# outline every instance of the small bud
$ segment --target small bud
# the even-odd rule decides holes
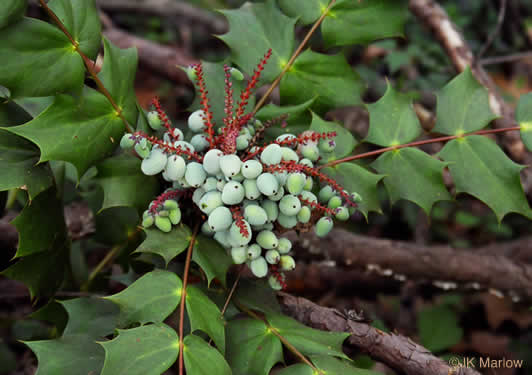
[[[231,68],[230,71],[231,77],[236,80],[238,81],[242,81],[244,79],[244,75],[239,70],[235,68]]]
[[[295,269],[295,261],[293,257],[289,255],[284,255],[280,257],[280,263],[279,261],[280,268],[284,271],[290,271]]]
[[[149,126],[154,130],[158,130],[161,128],[162,124],[162,122],[157,111],[151,111],[147,113],[147,118]]]

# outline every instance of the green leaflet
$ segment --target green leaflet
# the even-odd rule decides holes
[[[173,312],[178,305],[180,301],[182,290],[182,280],[174,273],[160,270],[157,270],[147,273],[121,292],[105,298],[119,305],[121,312],[119,327],[125,327],[135,323],[139,323],[143,324],[151,322],[160,323]]]
[[[27,6],[27,0],[4,0],[0,6],[0,29],[6,26],[10,23],[14,22],[21,18],[24,14],[26,10]]]
[[[310,328],[300,323],[293,319],[283,315],[272,313],[267,313],[266,318],[270,325],[291,344],[299,350],[302,354],[309,355],[328,355],[349,359],[342,351],[342,343],[349,335],[349,333],[339,332],[334,332],[322,331]]]
[[[421,344],[428,349],[434,352],[438,352],[447,349],[456,344],[462,339],[463,331],[459,323],[457,315],[448,305],[440,305],[426,308],[419,313],[418,324],[418,331],[420,336]]]
[[[336,146],[334,150],[326,156],[324,154],[322,157],[325,163],[329,161],[336,160],[347,156],[351,154],[356,146],[357,142],[351,132],[341,125],[337,123],[323,120],[323,119],[314,113],[312,113],[312,123],[309,129],[320,133],[327,132],[336,132],[337,136],[332,139],[336,142]]]
[[[97,298],[84,297],[58,302],[64,307],[68,314],[68,322],[63,333],[63,337],[75,335],[86,335],[95,338],[104,337],[113,333],[117,325],[120,311],[119,307],[114,303],[102,298]]]
[[[15,257],[21,257],[34,254],[52,249],[58,244],[66,242],[67,234],[64,218],[63,209],[63,202],[57,195],[57,190],[53,187],[40,194],[26,205],[22,211],[12,222],[19,234],[19,240],[17,252]]]
[[[212,338],[218,349],[223,355],[225,352],[225,331],[224,320],[220,311],[214,302],[213,302],[197,287],[189,285],[186,291],[186,306],[187,312],[190,322],[191,332],[198,330],[200,330],[206,333]]]
[[[370,116],[370,124],[368,134],[365,141],[381,146],[386,147],[409,143],[419,137],[422,131],[418,118],[413,108],[411,99],[405,94],[400,93],[394,90],[392,86],[388,85],[386,93],[375,103],[366,105]]]
[[[231,31],[219,37],[231,48],[231,59],[245,72],[251,75],[262,57],[271,47],[272,55],[261,76],[262,80],[269,82],[273,81],[280,73],[289,59],[295,47],[294,28],[296,20],[285,15],[278,9],[275,0],[268,0],[263,3],[247,3],[237,10],[226,10],[220,11],[227,17]]]
[[[178,255],[182,253],[187,247],[190,241],[191,231],[186,225],[182,224],[172,229],[170,233],[165,233],[157,229],[145,229],[146,238],[142,244],[134,251],[140,253],[146,252],[157,254],[164,258],[166,266],[168,266],[169,262]]]
[[[529,151],[532,151],[532,93],[527,93],[529,94],[522,95],[519,100],[515,115],[517,121],[521,127],[520,134],[523,142]]]
[[[170,367],[177,359],[179,352],[179,339],[177,334],[173,328],[161,323],[156,324],[152,324],[126,330],[118,330],[118,336],[112,340],[99,343],[105,351],[105,361],[101,375],[160,375]]]
[[[185,337],[183,350],[185,367],[187,375],[210,375],[214,374],[221,375],[231,375],[231,369],[221,354],[214,348],[209,345],[202,339],[197,336],[191,334]]]
[[[433,131],[439,133],[450,135],[459,135],[479,130],[487,126],[497,116],[492,113],[489,103],[489,97],[487,89],[481,85],[474,77],[470,69],[468,68],[458,75],[443,88],[437,96],[437,121]]]
[[[196,239],[192,256],[192,260],[205,272],[209,285],[214,278],[217,278],[225,287],[226,283],[226,275],[229,268],[233,263],[232,259],[228,256],[226,252],[219,243],[208,237],[201,235],[199,235]]]
[[[328,5],[329,1],[325,0],[279,0],[279,5],[283,12],[291,17],[295,18],[297,17],[299,22],[305,25],[311,24],[319,18]]]
[[[348,361],[328,356],[311,356],[310,358],[314,365],[324,373],[330,375],[382,375],[382,373],[363,369],[356,368],[350,363]],[[289,366],[280,371],[278,375],[313,375],[315,374],[311,367],[302,363]]]
[[[381,213],[379,198],[377,192],[377,186],[379,182],[384,176],[370,172],[357,164],[353,163],[342,163],[335,166],[323,169],[323,172],[329,176],[345,189],[349,192],[356,192],[361,195],[363,200],[357,207],[364,215],[367,218],[368,213],[372,211]]]
[[[235,291],[233,298],[240,303],[251,309],[263,312],[264,313],[270,312],[277,313],[281,313],[281,309],[277,299],[276,293],[269,285],[266,280],[248,280],[244,279],[239,282],[238,288]]]
[[[439,154],[444,161],[449,163],[449,169],[454,180],[457,193],[467,193],[476,197],[489,206],[495,213],[500,222],[505,215],[511,212],[519,213],[531,218],[531,211],[523,191],[520,179],[520,172],[524,167],[512,162],[492,140],[482,136],[475,135],[456,139],[446,144]]]
[[[99,183],[103,190],[104,194],[104,199],[101,210],[104,210],[111,207],[123,206],[134,207],[140,212],[146,209],[150,202],[159,190],[159,184],[156,177],[143,174],[140,168],[141,162],[138,158],[129,153],[124,153],[106,159],[97,165],[98,174],[95,180]]]
[[[392,204],[401,199],[409,200],[417,204],[429,215],[432,207],[437,201],[444,200],[450,200],[451,196],[447,190],[444,184],[442,172],[446,164],[418,149],[412,148],[405,148],[387,152],[381,155],[372,165],[377,171],[385,176],[383,180],[386,187],[389,193]]]
[[[320,113],[336,107],[360,104],[364,85],[360,78],[347,62],[343,54],[329,55],[316,53],[309,49],[301,54],[282,79],[280,89],[282,104],[297,104],[313,98],[317,98],[311,108]]]
[[[282,346],[279,338],[274,335],[263,321],[249,318],[232,320],[227,326],[227,352],[226,357],[233,371],[233,375],[267,375],[275,364],[279,362],[283,362],[283,355]]]

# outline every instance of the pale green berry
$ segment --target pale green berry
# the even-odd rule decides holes
[[[181,67],[182,69],[186,74],[190,81],[194,83],[197,79],[196,71],[195,70],[193,67],[189,66],[190,67]]]
[[[303,190],[300,195],[301,199],[307,201],[315,203],[319,202],[318,201],[318,197],[317,199],[316,195],[309,191],[305,190]]]
[[[182,140],[184,139],[184,135],[182,131],[178,128],[173,128],[172,131],[172,135],[174,139],[178,140]]]
[[[225,231],[229,229],[233,221],[232,214],[228,207],[221,206],[214,209],[210,214],[208,220],[209,225],[213,231],[217,232],[221,231]]]
[[[312,177],[308,176],[306,178],[305,186],[304,184],[303,190],[310,191],[313,189],[313,182],[314,184]]]
[[[231,249],[231,256],[234,264],[242,264],[246,262],[247,260],[247,247],[243,246],[244,247],[235,247]]]
[[[299,199],[295,196],[293,195],[286,195],[280,200],[279,205],[280,211],[285,215],[289,216],[293,216],[297,215],[297,214],[301,208],[301,203]]]
[[[236,148],[238,151],[245,150],[249,145],[249,137],[245,135],[241,135],[237,137],[236,142]]]
[[[352,192],[351,194],[351,198],[354,203],[360,203],[364,200],[363,199],[357,192]]]
[[[229,181],[231,182],[226,183],[223,189],[222,194],[222,200],[224,204],[229,205],[233,205],[238,204],[242,202],[245,196],[245,191],[243,186],[239,182],[233,181]]]
[[[326,153],[331,153],[336,147],[336,143],[334,140],[330,139],[321,139],[319,142],[319,146],[318,146],[321,152]]]
[[[181,219],[181,210],[178,208],[177,208],[169,211],[169,215],[168,217],[172,224],[176,225],[180,223]]]
[[[164,173],[172,181],[176,181],[184,177],[186,170],[186,165],[185,161],[181,156],[177,155],[173,155],[168,158]]]
[[[319,219],[315,226],[315,232],[318,237],[323,237],[327,235],[331,230],[333,227],[333,220],[329,217],[321,217],[323,218]]]
[[[135,144],[135,137],[128,133],[125,133],[121,139],[120,143],[120,147],[123,149],[128,149],[132,148]]]
[[[256,132],[254,127],[251,125],[247,125],[247,128],[251,136],[254,136]]]
[[[282,142],[286,140],[291,140],[296,139],[296,136],[292,134],[282,134],[276,138],[276,141],[281,142]],[[290,146],[293,147],[297,146],[296,142],[292,143],[291,142]]]
[[[197,152],[202,152],[207,149],[208,149],[209,145],[209,142],[206,136],[202,134],[196,134],[191,138],[190,142],[193,146]]]
[[[203,166],[206,172],[211,175],[216,175],[221,172],[220,165],[220,159],[223,155],[223,152],[217,149],[211,149],[204,155],[203,162]]]
[[[349,219],[350,216],[348,208],[344,206],[340,207],[338,207],[335,211],[335,218],[341,221],[345,221]]]
[[[252,200],[258,199],[261,195],[261,193],[259,189],[258,190],[257,181],[254,179],[247,179],[243,181],[243,185],[245,190],[245,195],[247,199]]]
[[[270,144],[263,150],[260,156],[260,159],[263,164],[270,165],[278,164],[281,162],[282,156],[281,148],[279,145],[275,144]]]
[[[213,238],[225,248],[227,249],[232,247],[231,246],[229,240],[229,232],[227,231],[219,231],[215,233]]]
[[[247,258],[248,260],[252,260],[258,258],[261,254],[262,250],[260,246],[256,244],[251,244],[247,249]]]
[[[183,150],[187,150],[190,152],[195,152],[195,148],[194,147],[191,143],[184,141],[176,141],[173,146],[176,148]]]
[[[232,154],[230,155],[225,155],[220,158],[220,166],[221,170],[226,177],[236,176],[240,171],[242,164],[241,159],[236,155]]]
[[[269,173],[262,173],[257,179],[257,186],[260,192],[266,196],[270,196],[274,195],[278,192],[280,187],[277,178],[273,174]]]
[[[272,275],[268,278],[268,282],[270,286],[273,290],[275,290],[279,291],[283,289],[283,286],[279,281],[274,275]],[[283,280],[284,282],[284,275],[282,275]]]
[[[273,195],[268,197],[270,200],[275,201],[280,201],[285,194],[285,190],[283,186],[280,186],[278,191],[277,193]]]
[[[209,226],[207,221],[204,221],[201,227],[201,232],[206,235],[211,236],[215,233]]]
[[[170,232],[172,228],[172,224],[169,218],[167,217],[160,216],[156,216],[155,219],[155,226],[161,231],[166,233]]]
[[[169,199],[164,202],[163,207],[168,210],[171,210],[179,208],[178,202],[172,199]]]
[[[202,187],[206,192],[213,191],[217,189],[217,184],[218,180],[214,177],[208,177]]]
[[[306,158],[304,158],[299,161],[299,164],[312,168],[314,167],[314,165],[312,161]]]
[[[223,205],[222,196],[221,192],[215,191],[212,191],[205,193],[199,202],[198,206],[202,212],[206,214],[206,215],[210,215],[212,211],[219,207]]]
[[[246,245],[251,241],[252,233],[250,225],[246,220],[242,220],[242,224],[245,228],[247,234],[242,233],[239,225],[235,221],[231,226],[229,232],[232,242],[238,246],[242,246]]]
[[[280,259],[280,255],[278,251],[274,249],[273,249],[266,251],[265,257],[266,261],[270,264],[275,264],[279,263]]]
[[[282,155],[282,160],[287,161],[292,161],[297,162],[299,161],[299,157],[295,151],[288,147],[281,147]]]
[[[328,208],[333,209],[333,210],[341,206],[342,204],[342,200],[341,198],[337,196],[334,196],[330,198],[328,202]]]
[[[251,261],[249,266],[252,272],[256,277],[261,278],[266,276],[268,271],[268,265],[266,261],[263,257],[258,257],[258,258]]]
[[[235,181],[240,182],[244,181],[245,177],[240,173],[237,174],[233,176],[225,177],[226,179],[226,181]]]
[[[150,215],[143,218],[142,222],[142,226],[145,228],[147,228],[151,227],[154,223],[154,217]]]
[[[163,151],[157,148],[158,149],[152,149],[148,157],[143,160],[141,164],[141,169],[144,174],[149,176],[158,174],[163,171],[166,166],[168,158]]]
[[[231,68],[230,69],[230,73],[232,78],[238,81],[242,81],[244,79],[244,75],[237,69],[233,67]]]
[[[157,215],[163,217],[168,217],[169,215],[169,211],[167,210],[161,210],[157,212]]]
[[[284,237],[279,239],[278,250],[280,254],[285,254],[289,253],[292,248],[292,244],[291,241]]]
[[[280,172],[274,172],[273,174],[277,179],[280,185],[280,186],[284,186],[287,180],[288,176],[288,172],[286,171],[282,171]]]
[[[195,204],[199,206],[200,202],[202,198],[205,194],[206,193],[204,189],[202,188],[196,188],[192,196],[192,200]]]
[[[226,182],[224,178],[223,180],[218,180],[217,185],[217,190],[220,192],[222,192],[224,187],[225,187]]]
[[[334,196],[334,192],[333,188],[329,185],[325,185],[327,186],[322,187],[319,192],[318,195],[319,201],[322,203],[326,203]]]
[[[205,112],[202,110],[197,110],[190,115],[188,119],[188,126],[190,130],[197,133],[202,131],[206,128],[205,119]]]
[[[294,270],[296,265],[293,257],[289,255],[282,255],[280,258],[279,265],[282,271],[290,271]]]
[[[278,240],[276,235],[272,232],[271,231],[263,230],[257,235],[257,242],[262,248],[267,249],[272,249],[277,248],[278,244]]]
[[[306,158],[312,161],[317,161],[319,158],[319,150],[317,146],[313,144],[310,144],[306,145],[302,145],[300,148],[301,155],[305,158]]]
[[[302,191],[305,186],[307,179],[306,175],[302,173],[290,173],[288,176],[286,183],[286,188],[290,194],[297,195],[299,195]]]
[[[309,222],[311,217],[311,209],[307,206],[303,206],[297,215],[297,220],[301,223],[305,224]]]
[[[185,179],[188,184],[193,187],[199,187],[205,182],[207,175],[203,168],[202,164],[196,162],[192,162],[187,165],[185,175]]]
[[[265,224],[268,218],[266,211],[261,207],[256,205],[248,205],[244,210],[244,218],[252,225],[261,225]]]
[[[147,113],[148,126],[149,125],[153,130],[157,130],[161,128],[162,126],[162,122],[157,111],[151,111]]]
[[[277,221],[281,226],[287,229],[289,229],[293,228],[297,225],[298,221],[296,215],[292,216],[289,216],[282,213],[279,213],[279,215]]]

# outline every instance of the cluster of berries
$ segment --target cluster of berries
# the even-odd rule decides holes
[[[148,124],[155,130],[166,129],[160,138],[140,132],[124,135],[120,144],[123,149],[133,148],[142,161],[140,170],[147,175],[162,174],[162,178],[172,186],[151,203],[143,218],[143,227],[155,226],[166,233],[181,220],[182,201],[189,198],[205,219],[200,231],[212,237],[228,250],[235,264],[246,263],[256,277],[267,277],[273,289],[283,289],[285,277],[283,272],[295,269],[295,261],[290,254],[292,246],[290,241],[277,235],[288,229],[308,229],[313,226],[318,237],[327,235],[333,227],[333,217],[339,220],[347,220],[361,198],[357,193],[348,193],[313,165],[320,160],[320,155],[331,153],[336,145],[334,141],[335,133],[319,133],[308,131],[299,135],[283,134],[270,144],[261,145],[257,143],[264,134],[264,130],[274,122],[263,123],[243,113],[248,99],[271,52],[261,61],[241,98],[237,108],[233,112],[231,77],[235,76],[234,69],[226,67],[226,100],[224,126],[216,129],[206,94],[201,64],[192,67],[201,97],[202,109],[193,112],[188,119],[188,127],[192,135],[187,142],[181,129],[172,127],[166,115],[161,109],[158,101],[154,99],[155,110],[148,113]],[[319,189],[316,183],[322,183],[323,187]],[[317,197],[312,191],[319,191]]]

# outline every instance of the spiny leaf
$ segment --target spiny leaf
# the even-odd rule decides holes
[[[218,349],[223,355],[225,352],[225,333],[224,320],[219,309],[201,290],[194,286],[188,286],[186,292],[186,307],[192,332],[200,330],[206,333],[212,338]]]
[[[55,244],[65,242],[67,237],[62,202],[57,195],[57,190],[53,187],[40,194],[33,200],[29,202],[22,211],[11,223],[17,228],[19,236],[18,248],[15,257],[20,257],[30,255],[52,249]]]
[[[382,373],[378,372],[361,369],[354,367],[349,361],[328,356],[311,356],[310,358],[313,363],[318,369],[323,370],[326,374],[337,375],[383,375]]]
[[[121,154],[106,159],[97,165],[98,174],[96,180],[102,188],[104,193],[104,199],[101,210],[104,210],[111,207],[124,206],[134,207],[140,212],[144,210],[156,194],[158,190],[159,186],[157,178],[143,174],[140,168],[141,161],[137,158],[130,154]]]
[[[254,319],[247,318],[230,321],[227,327],[227,353],[226,357],[233,371],[233,375],[245,375],[249,374],[260,375],[267,375],[275,364],[283,361],[283,357],[282,346],[279,338],[274,335],[264,322]]]
[[[98,160],[104,157],[115,149],[123,132],[124,126],[112,107],[103,95],[87,87],[79,101],[68,95],[58,95],[53,104],[40,115],[26,124],[5,129],[13,133],[24,137],[38,145],[41,151],[40,162],[51,160],[61,160],[70,162],[76,166],[79,179],[86,170]]]
[[[428,349],[434,352],[438,352],[448,348],[458,343],[461,339],[463,335],[463,331],[459,324],[456,313],[451,310],[451,308],[445,305],[428,307],[420,312],[418,322],[418,331],[420,335],[421,344]]]
[[[88,335],[71,335],[57,339],[40,341],[25,342],[36,355],[39,364],[36,375],[66,374],[73,375],[78,375],[97,374],[101,371],[104,359],[104,350],[94,342],[94,338]]]
[[[212,279],[217,278],[225,287],[226,283],[226,275],[229,268],[233,263],[231,258],[227,254],[226,252],[219,243],[208,237],[202,236],[198,236],[194,245],[194,250],[192,255],[192,259],[206,274],[209,286]]]
[[[24,14],[26,10],[27,6],[27,0],[3,0],[0,6],[0,29],[5,27],[10,23],[14,22],[21,18]]]
[[[79,50],[92,59],[96,58],[101,42],[101,26],[97,9],[94,0],[52,0],[47,4],[50,8],[57,16],[79,46]]]
[[[172,313],[179,304],[182,291],[182,280],[174,273],[161,270],[157,270],[147,273],[121,292],[105,298],[119,305],[121,310],[119,326],[124,327],[134,323],[139,323],[143,324],[151,322],[157,323],[161,322]]]
[[[42,192],[52,186],[53,182],[53,177],[52,172],[48,164],[46,163],[36,165],[39,159],[39,151],[35,145],[21,137],[10,133],[4,130],[0,130],[0,191],[8,190],[16,188],[25,188],[28,192],[29,199],[33,199]]]
[[[401,36],[404,36],[403,30],[408,14],[408,5],[406,0],[371,0],[363,1],[339,0],[324,21],[322,27],[323,38],[328,46],[339,46],[357,44],[366,44],[378,39]]]
[[[529,94],[522,95],[519,100],[515,115],[517,121],[521,127],[520,134],[523,142],[529,151],[532,151],[532,93],[527,93]]]
[[[220,11],[227,17],[230,27],[230,32],[219,37],[231,48],[231,59],[247,73],[251,75],[263,55],[271,48],[272,55],[261,77],[265,81],[271,82],[277,77],[288,61],[294,49],[295,40],[294,35],[294,28],[296,20],[285,15],[278,9],[275,0],[268,0],[263,3],[247,3],[237,10],[226,10]]]
[[[314,371],[311,367],[306,364],[302,363],[298,363],[293,365],[286,367],[279,371],[278,375],[315,375]]]
[[[507,157],[495,142],[485,137],[476,135],[456,139],[446,144],[439,154],[442,159],[449,163],[449,168],[455,184],[457,193],[467,193],[472,195],[484,202],[494,211],[499,221],[503,219],[505,215],[511,212],[519,213],[531,218],[531,211],[522,187],[520,179],[520,172],[524,167],[517,164]]]
[[[234,299],[251,309],[266,313],[267,312],[282,313],[277,298],[276,293],[265,280],[252,280],[242,279],[234,293]]]
[[[437,96],[437,121],[433,131],[439,133],[450,135],[459,135],[479,130],[485,127],[498,116],[493,114],[490,108],[488,91],[474,77],[470,69],[468,68],[446,85]]]
[[[347,62],[344,55],[340,54],[334,55],[319,54],[309,49],[302,53],[282,79],[280,89],[282,104],[297,104],[315,97],[318,97],[311,107],[318,112],[323,112],[336,107],[360,104],[361,100],[360,96],[364,88],[362,81],[358,75]]]
[[[113,333],[117,325],[120,309],[115,303],[101,298],[82,297],[59,302],[66,310],[68,314],[68,322],[63,333],[63,337],[74,335],[84,335],[96,338],[104,337]]]
[[[367,218],[368,213],[372,211],[377,212],[382,212],[380,206],[379,198],[377,192],[377,186],[379,182],[384,176],[370,172],[357,164],[353,163],[342,163],[332,167],[324,168],[323,172],[329,176],[345,189],[349,192],[357,192],[361,196],[363,200],[357,207]]]
[[[161,323],[157,324],[152,324],[126,330],[120,330],[118,335],[114,340],[98,343],[105,349],[105,361],[101,375],[160,375],[170,367],[177,359],[179,352],[179,339],[175,330],[164,324]]]
[[[192,375],[210,375],[214,374],[225,375],[231,375],[231,369],[221,354],[215,349],[209,345],[202,339],[191,334],[185,337],[183,350],[185,367],[187,374]]]
[[[283,12],[290,16],[294,18],[298,17],[298,21],[305,25],[310,24],[314,22],[322,15],[328,4],[328,1],[322,0],[279,0],[279,5]]]
[[[186,225],[183,224],[175,228],[169,233],[165,233],[157,229],[145,229],[146,238],[143,243],[139,246],[135,252],[148,252],[157,254],[164,258],[166,264],[168,267],[169,262],[178,255],[182,253],[187,247],[190,241],[191,231]]]
[[[337,136],[334,139],[336,146],[332,152],[322,156],[325,162],[339,159],[344,157],[350,155],[356,146],[357,142],[349,130],[337,123],[324,120],[316,114],[312,112],[312,122],[310,128],[310,130],[321,133],[326,132],[336,132]]]
[[[65,35],[56,27],[46,22],[34,19],[25,18],[3,29],[0,41],[0,84],[8,88],[13,98],[25,96],[47,96],[71,90],[78,90],[83,86],[84,74],[84,66],[81,58]]]
[[[330,355],[349,359],[342,351],[342,343],[350,334],[342,332],[334,332],[322,331],[310,328],[286,316],[269,312],[266,316],[267,320],[272,327],[291,344],[305,355]]]
[[[405,94],[400,93],[394,90],[389,84],[386,93],[375,103],[366,105],[370,116],[370,124],[368,134],[365,141],[381,146],[388,147],[408,143],[416,139],[421,133],[421,127],[417,116],[413,108],[411,99]]]
[[[383,180],[386,187],[390,195],[392,204],[401,199],[409,200],[419,205],[429,215],[432,207],[437,201],[444,200],[450,200],[451,197],[444,184],[442,172],[446,164],[430,156],[421,150],[413,148],[406,148],[387,152],[380,156],[372,165],[377,171],[385,176]]]

